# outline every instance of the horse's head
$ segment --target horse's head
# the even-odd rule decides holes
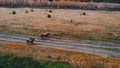
[[[50,33],[45,34],[48,35],[50,35]]]

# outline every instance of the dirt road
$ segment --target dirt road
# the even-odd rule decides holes
[[[95,41],[85,40],[71,40],[55,39],[52,38],[48,40],[42,40],[38,37],[35,37],[35,45],[38,46],[42,46],[56,48],[68,50],[82,52],[84,52],[97,55],[103,56],[107,56],[111,57],[120,58],[120,44],[116,43],[106,42]],[[29,36],[25,35],[12,34],[8,33],[4,33],[0,32],[0,41],[4,41],[18,43],[26,44],[26,41],[25,40],[29,39]]]

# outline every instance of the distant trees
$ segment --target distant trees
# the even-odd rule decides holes
[[[53,2],[53,0],[49,0],[47,1]]]
[[[116,3],[120,3],[120,0],[93,0],[95,2],[105,2]],[[86,2],[90,2],[91,0],[81,0],[79,1]]]
[[[64,1],[68,1],[68,0],[0,0],[0,6],[4,6],[4,7],[13,7],[14,8],[14,7],[57,7],[58,4],[60,7],[63,7],[64,6],[65,9],[67,7],[67,8],[79,8],[78,5],[76,3],[70,4],[68,2],[67,4],[63,4],[64,3]],[[74,2],[90,2],[90,1],[93,1],[93,2],[111,2],[111,3],[120,3],[120,0],[69,0],[69,1],[72,1],[73,2],[74,1]],[[48,4],[48,1],[50,2],[53,2],[53,1],[59,1],[59,3],[57,2],[56,3]],[[59,4],[60,4],[60,5]]]

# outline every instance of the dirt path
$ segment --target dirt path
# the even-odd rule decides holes
[[[41,46],[45,46],[49,47],[62,49],[75,51],[84,52],[88,53],[102,56],[106,56],[106,55],[110,57],[113,57],[120,58],[120,44],[116,43],[104,42],[97,41],[83,40],[68,40],[56,39],[52,39],[52,38],[49,40],[41,40],[39,37],[35,37],[36,41],[35,40],[35,44]],[[4,33],[0,32],[0,41],[4,41],[18,43],[26,44],[26,41],[25,40],[29,39],[29,36],[14,34]]]

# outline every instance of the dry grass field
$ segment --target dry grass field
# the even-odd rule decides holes
[[[30,8],[0,8],[0,31],[3,32],[20,33],[18,34],[33,35],[38,36],[42,33],[48,33],[48,32],[52,34],[54,38],[55,37],[68,38],[86,39],[90,39],[106,41],[116,41],[120,40],[120,12],[118,11],[100,11],[82,10],[75,10],[57,9],[50,9],[53,11],[50,13],[49,10],[43,9],[32,9],[34,10],[32,13]],[[51,16],[51,18],[48,18],[47,16],[49,13]],[[16,11],[16,14],[12,14],[13,11]],[[86,13],[86,15],[83,15],[83,13]],[[25,12],[28,11],[28,13]]]
[[[45,47],[39,46],[32,46],[20,44],[12,43],[4,42],[0,42],[0,54],[11,54],[19,56],[25,56],[33,58],[38,61],[48,60],[50,61],[54,61],[52,62],[56,61],[67,62],[73,66],[73,68],[119,68],[120,66],[120,59],[114,58],[109,58],[105,56],[102,57],[89,54],[85,53],[77,52],[62,50],[58,49]]]

